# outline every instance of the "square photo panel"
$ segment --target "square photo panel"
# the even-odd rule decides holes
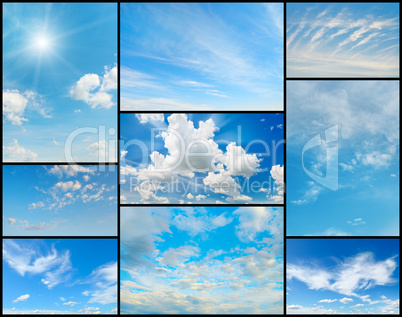
[[[229,204],[283,204],[284,188],[283,172],[284,168],[284,130],[283,113],[121,113],[121,141],[120,148],[121,154],[120,181],[121,195],[120,200],[122,204],[200,204],[204,205]]]
[[[151,207],[121,207],[120,271],[121,314],[283,314],[283,278],[284,274],[283,259],[283,207]]]

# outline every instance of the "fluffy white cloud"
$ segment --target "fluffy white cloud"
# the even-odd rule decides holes
[[[295,278],[305,283],[311,289],[322,289],[331,290],[344,295],[352,296],[356,296],[358,291],[370,288],[377,285],[387,285],[394,282],[392,275],[397,266],[393,257],[382,261],[376,261],[373,254],[369,252],[360,253],[353,257],[347,258],[331,271],[323,268],[313,268],[291,264],[288,264],[287,271],[288,279]]]
[[[13,303],[15,303],[19,301],[25,301],[31,296],[28,294],[24,294],[26,295],[22,295],[17,298],[18,299],[13,300]]]
[[[138,119],[141,124],[145,124],[149,122],[163,122],[164,120],[164,114],[162,113],[141,113],[139,114],[135,114],[136,118]]]
[[[134,190],[141,194],[141,202],[165,202],[167,198],[157,196],[156,191],[161,188],[161,183],[172,184],[178,181],[181,177],[192,178],[198,173],[206,175],[203,179],[203,184],[209,187],[216,193],[220,193],[229,196],[227,201],[251,201],[253,198],[240,194],[240,186],[234,176],[250,177],[259,171],[261,159],[255,154],[247,154],[245,150],[233,142],[227,145],[225,152],[219,149],[218,143],[214,141],[215,133],[219,129],[211,118],[205,121],[198,121],[198,129],[186,114],[175,114],[168,116],[168,127],[159,136],[162,140],[168,153],[164,155],[156,151],[150,154],[151,163],[146,167],[137,169],[128,165],[122,167],[122,174],[136,176],[140,183]],[[146,117],[140,114],[136,117],[143,123],[156,119],[157,113]],[[197,200],[206,198],[199,195]],[[126,151],[122,150],[122,154],[126,155]],[[195,197],[192,193],[190,197]]]
[[[267,198],[275,203],[283,203],[284,193],[284,166],[276,165],[272,166],[272,167],[270,172],[271,176],[275,183],[275,188],[274,186],[273,190],[276,191],[276,195],[270,193],[268,189],[266,190],[261,188],[259,191],[268,191],[267,196]]]
[[[13,140],[7,147],[3,145],[3,149],[4,161],[14,161],[18,162],[35,161],[38,156],[38,154],[31,151],[25,148],[18,143],[18,140],[14,139]]]
[[[28,103],[28,100],[24,94],[20,94],[18,90],[3,90],[3,114],[5,115],[6,119],[10,121],[14,125],[21,125],[25,121],[29,120],[23,117],[24,112],[26,107]]]
[[[50,118],[51,116],[47,114],[45,109],[42,107],[43,102],[38,94],[32,91],[28,90],[21,94],[18,90],[3,90],[3,114],[9,122],[14,125],[21,125],[29,120],[27,118],[23,117],[24,113],[27,109],[28,105],[32,110],[36,111],[41,115],[46,118]]]
[[[54,185],[56,188],[60,188],[61,190],[65,192],[71,190],[75,191],[80,189],[82,185],[81,184],[77,179],[75,182],[71,181],[65,182],[59,182]]]
[[[79,100],[83,101],[93,108],[99,107],[108,109],[116,104],[112,101],[113,95],[107,92],[111,91],[115,91],[117,87],[117,68],[116,66],[111,69],[105,66],[105,72],[102,78],[96,74],[86,74],[79,79],[75,86],[71,88],[70,93],[71,98],[75,100]]]
[[[341,299],[338,301],[344,304],[347,304],[353,302],[353,299],[352,298],[348,298],[346,297]]]

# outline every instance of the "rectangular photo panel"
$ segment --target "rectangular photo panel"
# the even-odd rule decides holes
[[[286,143],[287,181],[287,235],[294,236],[314,235],[319,236],[399,236],[400,193],[399,158],[399,82],[394,80],[386,81],[287,81],[287,139]]]
[[[118,268],[117,261],[118,239],[3,239],[3,290],[2,294],[3,314],[30,315],[37,314],[41,315],[74,314],[117,314],[117,297],[118,289],[117,282]]]
[[[328,3],[286,3],[286,21],[287,29],[286,34],[287,56],[286,77],[301,78],[311,77],[332,78],[336,77],[340,78],[351,77],[357,78],[368,77],[374,78],[383,77],[399,77],[399,30],[400,26],[399,15],[399,2],[359,3]]]
[[[152,207],[143,206],[139,207],[121,207],[120,270],[120,308],[122,314],[283,314],[283,299],[284,295],[283,282],[283,207]]]
[[[229,204],[283,204],[284,188],[283,172],[284,168],[284,130],[283,113],[201,113],[124,113],[120,115],[121,131],[120,203],[125,204],[200,204],[204,205]]]
[[[375,315],[399,315],[399,291],[400,287],[399,278],[399,239],[352,239],[348,238],[328,239],[286,239],[286,284],[287,290],[286,301],[287,305],[286,314],[309,315],[317,314],[356,315],[366,314]]]
[[[3,3],[3,147],[3,162],[9,162],[116,162],[117,114],[117,3]]]
[[[121,70],[120,74],[121,110],[142,111],[212,110],[245,110],[245,104],[248,110],[283,110],[284,44],[283,18],[284,3],[121,3],[120,30]]]
[[[3,165],[3,235],[8,236],[117,236],[117,165]]]

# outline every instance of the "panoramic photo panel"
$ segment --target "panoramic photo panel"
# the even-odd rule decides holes
[[[283,207],[278,207],[152,207],[121,207],[120,274],[120,281],[121,314],[283,314],[283,279],[284,275],[283,258]]]
[[[386,77],[399,77],[399,2],[387,3],[324,3],[287,3],[286,12],[287,77]]]
[[[284,56],[283,3],[121,3],[120,28],[121,68],[121,110],[150,110],[154,111],[181,110],[244,110],[246,104],[248,110],[283,110],[283,83],[284,73],[283,60]]]
[[[3,3],[3,158],[4,162],[116,162],[117,96],[117,3]]]
[[[399,239],[287,239],[286,246],[286,282],[286,292],[287,314],[309,315],[316,314],[343,314],[347,315],[366,314],[376,315],[385,314],[399,314]]]
[[[286,142],[287,182],[287,235],[296,236],[308,235],[325,236],[399,236],[399,180],[399,81],[379,81],[365,80],[367,81],[287,81],[287,138]]]
[[[51,315],[58,314],[117,314],[117,276],[118,270],[117,261],[118,239],[3,239],[3,290],[2,294],[3,306],[3,314],[29,315],[36,314],[40,315],[47,314]]]
[[[120,117],[121,129],[120,203],[125,204],[283,204],[284,190],[284,122],[282,113],[165,113],[122,113]]]
[[[117,236],[117,165],[86,165],[82,166],[74,165],[3,165],[3,235],[8,236]]]

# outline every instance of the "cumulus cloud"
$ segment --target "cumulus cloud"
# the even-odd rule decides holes
[[[261,159],[255,154],[249,154],[241,147],[232,142],[226,146],[226,151],[222,151],[214,140],[215,134],[219,129],[212,118],[205,121],[198,121],[198,129],[186,114],[174,114],[168,116],[168,127],[158,135],[163,141],[164,148],[168,151],[166,156],[155,150],[150,156],[151,164],[145,167],[140,166],[136,168],[129,165],[122,166],[121,171],[122,175],[133,175],[139,180],[139,184],[134,190],[140,194],[142,203],[159,202],[166,202],[167,198],[157,196],[157,192],[162,183],[172,184],[178,181],[181,177],[194,178],[197,174],[206,175],[203,179],[203,184],[215,192],[229,196],[227,201],[252,201],[251,197],[240,194],[240,187],[234,176],[250,177],[259,171]],[[155,114],[145,117],[141,114],[136,117],[145,123],[154,118]],[[126,155],[124,148],[121,153]],[[202,199],[203,195],[201,195],[197,200]],[[192,193],[190,197],[195,197]]]
[[[339,301],[344,304],[347,304],[353,302],[353,299],[351,298],[345,298],[347,297],[340,299]]]
[[[25,148],[19,144],[18,140],[14,139],[10,142],[8,146],[3,145],[3,149],[4,161],[17,161],[15,162],[21,161],[25,162],[30,161],[35,161],[38,156],[38,154],[31,151]]]
[[[389,285],[396,281],[391,277],[397,265],[393,257],[382,261],[377,261],[371,252],[360,253],[353,257],[348,258],[338,264],[334,269],[330,270],[324,268],[303,266],[291,264],[287,265],[287,275],[288,279],[295,278],[305,283],[311,289],[317,290],[321,289],[325,290],[329,290],[349,296],[358,296],[357,293],[361,290],[368,289],[377,285]]]
[[[117,67],[110,68],[105,66],[105,72],[102,78],[96,74],[86,74],[79,79],[76,84],[72,87],[70,91],[70,95],[73,100],[79,100],[83,101],[88,104],[91,108],[95,108],[99,107],[108,109],[115,105],[115,102],[112,102],[113,96],[110,92],[114,92],[117,88]]]
[[[21,301],[25,301],[31,296],[28,294],[24,294],[26,295],[22,295],[17,298],[18,299],[13,300],[13,304],[14,303]]]
[[[50,118],[42,104],[44,104],[40,96],[36,93],[34,91],[28,90],[22,93],[15,89],[13,90],[3,90],[3,114],[7,120],[11,122],[12,125],[21,125],[25,122],[28,122],[28,119],[23,116],[28,107],[36,111],[41,115],[46,118]]]

